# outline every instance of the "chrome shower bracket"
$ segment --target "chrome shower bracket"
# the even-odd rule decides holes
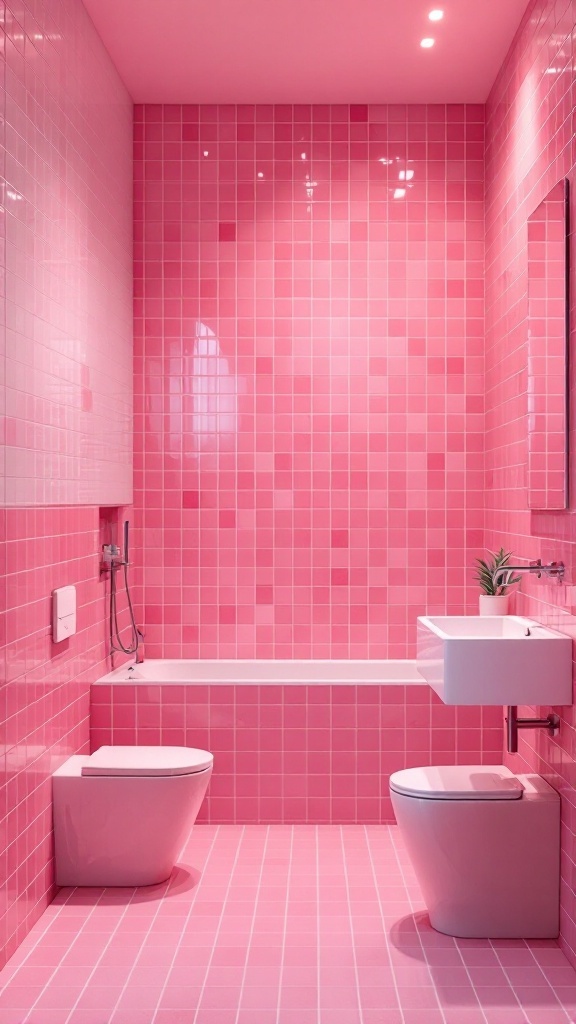
[[[121,567],[123,563],[121,556],[120,548],[114,544],[106,544],[102,546],[102,555],[100,563],[100,577],[104,576]]]
[[[545,718],[518,718],[517,710],[517,706],[508,706],[506,719],[507,743],[507,749],[509,753],[516,753],[518,750],[518,729],[547,729],[550,735],[555,735],[559,732],[560,719],[557,714],[551,713]]]

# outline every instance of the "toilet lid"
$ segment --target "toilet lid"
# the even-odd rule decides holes
[[[390,778],[390,789],[396,793],[417,798],[451,800],[512,800],[520,798],[524,790],[522,783],[505,766],[483,765],[466,766],[435,766],[407,769],[394,773]]]
[[[192,774],[205,770],[213,765],[213,755],[205,750],[193,748],[173,746],[102,746],[94,752],[81,770],[83,776],[168,776]]]

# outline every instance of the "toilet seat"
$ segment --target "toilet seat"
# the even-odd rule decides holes
[[[194,774],[212,767],[213,755],[206,750],[176,746],[102,746],[86,760],[81,769],[82,776],[143,776],[155,776],[162,777]]]
[[[404,796],[433,800],[516,800],[522,797],[524,787],[519,779],[503,765],[465,765],[463,766],[433,766],[405,769],[393,774],[390,779],[390,790]]]

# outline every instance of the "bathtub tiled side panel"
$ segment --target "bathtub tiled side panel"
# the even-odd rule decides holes
[[[92,750],[103,744],[184,744],[208,749],[215,754],[215,770],[199,820],[215,823],[307,823],[388,822],[394,820],[388,792],[389,775],[402,768],[425,764],[500,763],[502,744],[501,709],[453,708],[442,705],[426,686],[349,686],[263,685],[257,686],[135,685],[92,686]]]

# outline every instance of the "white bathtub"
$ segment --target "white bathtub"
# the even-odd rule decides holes
[[[216,685],[222,684],[253,685],[327,684],[332,685],[427,685],[418,672],[415,661],[407,660],[354,661],[336,660],[179,660],[149,659],[140,665],[125,665],[101,677],[96,683],[106,685],[126,683]]]

